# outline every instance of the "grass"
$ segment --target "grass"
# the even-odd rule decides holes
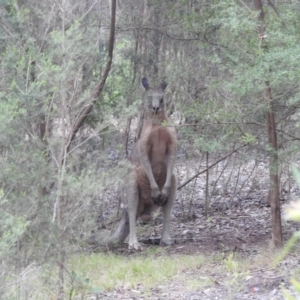
[[[118,286],[124,286],[130,288],[134,288],[138,286],[143,286],[143,288],[147,289],[163,283],[187,269],[192,269],[204,264],[205,260],[204,256],[188,256],[184,255],[180,256],[171,256],[152,254],[129,258],[120,255],[97,253],[99,254],[83,255],[74,256],[69,260],[68,267],[73,270],[83,278],[89,278],[89,285],[99,287],[105,290],[110,290]]]
[[[109,253],[79,254],[70,255],[66,260],[65,285],[66,299],[86,299],[87,294],[94,294],[100,291],[106,292],[116,289],[136,290],[147,299],[147,295],[151,298],[153,288],[167,292],[170,285],[180,291],[190,291],[218,289],[227,293],[226,299],[230,299],[230,294],[234,295],[239,291],[247,286],[256,275],[274,268],[272,265],[279,252],[264,247],[255,255],[248,258],[244,255],[224,254],[220,253],[201,255],[169,255],[162,247],[151,247],[145,249],[142,253],[134,254],[130,256]],[[25,270],[18,284],[18,291],[15,290],[15,285],[8,289],[2,299],[12,300],[17,299],[56,299],[57,285],[57,264],[38,266],[37,264]],[[300,272],[297,266],[293,270],[293,276],[298,278]],[[280,274],[284,274],[285,269],[278,266]],[[17,295],[28,295],[21,298]]]
[[[217,256],[191,255],[175,255],[169,256],[159,247],[147,248],[141,256],[127,257],[118,255],[101,253],[88,255],[81,255],[73,256],[69,261],[68,268],[73,270],[83,278],[88,278],[91,287],[98,287],[105,291],[120,287],[135,289],[138,288],[145,293],[154,287],[165,284],[169,281],[175,281],[180,283],[187,290],[200,290],[215,285],[214,275],[222,276],[222,284],[235,289],[239,289],[239,282],[241,285],[249,274],[250,270],[256,263],[253,259],[239,258],[230,253],[226,258],[222,255]],[[257,266],[261,264],[263,259],[266,259],[264,255],[256,257],[257,262]]]

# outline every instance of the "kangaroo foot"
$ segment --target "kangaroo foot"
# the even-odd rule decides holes
[[[167,246],[172,245],[176,243],[176,240],[171,238],[166,238],[168,239],[161,239],[160,242],[160,246]]]
[[[143,248],[142,244],[138,242],[133,242],[135,243],[129,243],[128,249],[131,250],[142,251],[143,249]]]

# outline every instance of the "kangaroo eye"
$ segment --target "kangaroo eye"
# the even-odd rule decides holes
[[[160,104],[162,104],[164,100],[162,97],[159,101],[160,101]]]

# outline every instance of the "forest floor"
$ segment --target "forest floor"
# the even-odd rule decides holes
[[[300,257],[299,244],[295,244],[294,249],[276,265],[275,261],[281,251],[272,248],[271,237],[271,229],[270,208],[265,202],[266,194],[260,189],[246,189],[247,193],[241,192],[231,197],[229,191],[227,195],[218,194],[210,198],[209,209],[209,217],[205,213],[205,201],[195,201],[189,204],[187,199],[182,204],[182,198],[188,199],[189,191],[180,191],[174,206],[171,226],[172,234],[178,243],[165,249],[165,255],[171,256],[182,255],[193,255],[197,254],[206,256],[209,261],[211,257],[218,257],[218,260],[212,260],[208,265],[182,270],[181,274],[145,292],[142,287],[133,289],[126,287],[118,286],[114,290],[100,294],[98,299],[182,299],[197,300],[230,299],[241,300],[245,299],[274,300],[284,299],[282,292],[283,287],[293,294],[290,281],[292,276],[299,280],[300,269],[299,265]],[[156,214],[153,221],[149,224],[140,224],[139,240],[145,244],[145,248],[157,247],[162,225],[162,214]],[[288,241],[292,234],[300,228],[298,223],[285,221],[284,217],[282,221],[284,242]],[[127,245],[125,244],[112,252],[126,256],[142,255],[127,250]],[[206,183],[204,179],[193,186],[193,199],[197,198]],[[282,210],[289,204],[291,197],[283,190],[281,197]],[[298,198],[299,190],[296,186],[292,191],[295,199]],[[203,286],[189,284],[193,281],[203,282]],[[97,297],[90,297],[90,299],[97,299]],[[252,174],[255,178],[258,174]],[[222,264],[222,269],[218,266]]]

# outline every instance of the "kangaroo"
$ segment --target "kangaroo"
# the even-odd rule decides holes
[[[166,111],[166,107],[164,99],[164,92],[168,83],[162,82],[156,89],[150,87],[147,78],[142,78],[142,84],[146,91],[144,107],[145,111],[145,118],[139,138],[129,157],[132,166],[124,179],[120,193],[121,200],[124,204],[121,220],[115,232],[110,235],[105,242],[108,247],[124,241],[129,233],[129,249],[138,250],[142,250],[142,245],[137,241],[136,226],[136,221],[139,217],[145,220],[151,219],[151,212],[159,207],[162,207],[164,216],[163,227],[160,245],[169,245],[175,243],[170,234],[170,222],[171,212],[175,198],[176,188],[176,179],[173,171],[176,158],[177,148],[177,140],[175,128],[171,126]]]

